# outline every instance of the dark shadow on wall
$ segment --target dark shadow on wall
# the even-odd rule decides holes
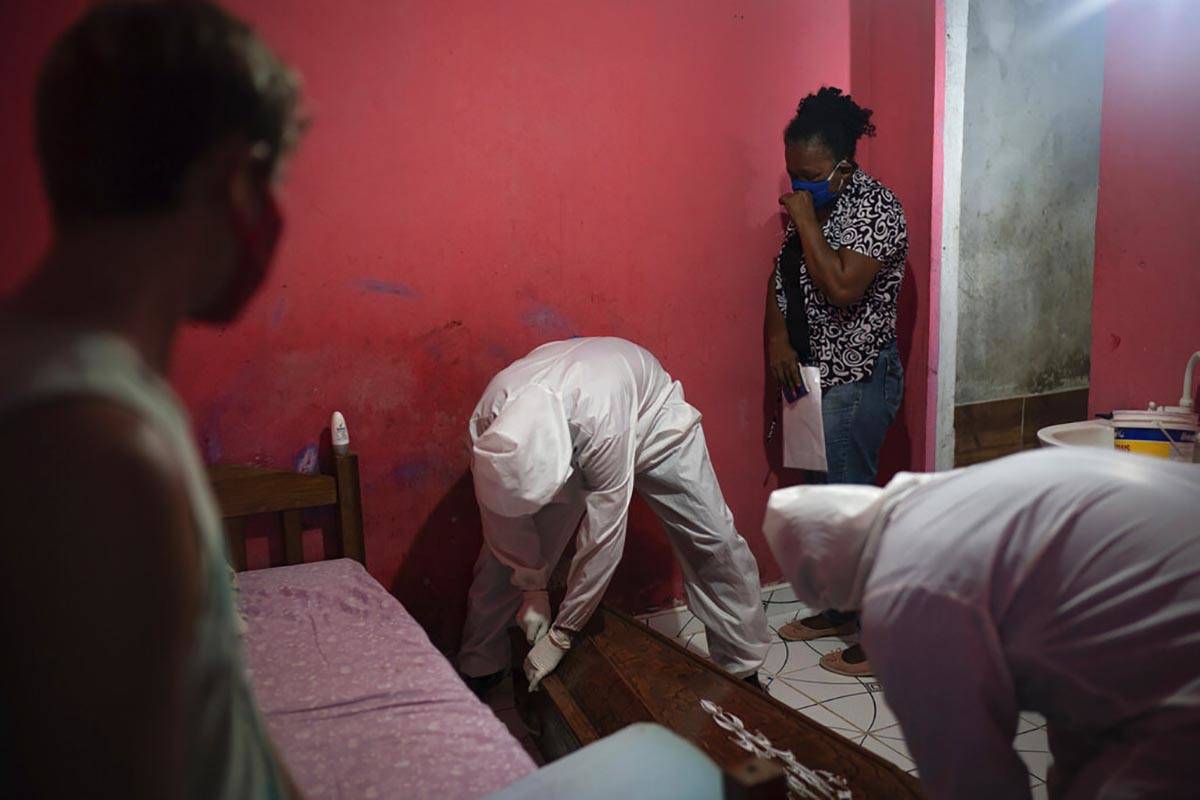
[[[779,386],[770,368],[767,348],[764,331],[763,346],[761,356],[764,372],[764,388],[762,400],[762,439],[765,458],[767,467],[763,477],[764,486],[769,485],[771,474],[776,477],[776,488],[783,488],[804,483],[802,470],[784,468],[782,464],[783,434],[781,417],[782,409],[782,399]],[[781,243],[786,232],[789,220],[788,214],[781,212],[774,217],[779,227]],[[791,189],[785,178],[780,178],[780,195]],[[765,325],[764,321],[759,319],[760,326]],[[766,286],[764,282],[764,307]]]
[[[850,5],[850,86],[854,99],[872,109],[878,136],[860,143],[858,158],[864,169],[894,191],[903,204],[909,232],[909,260],[900,298],[898,338],[906,376],[905,400],[883,448],[877,479],[885,482],[896,470],[922,467],[931,454],[926,452],[926,427],[935,413],[935,399],[928,394],[930,330],[938,321],[929,318],[932,259],[941,242],[930,242],[934,190],[932,164],[934,158],[937,72],[935,44],[939,35],[936,4],[923,0],[858,0]],[[904,419],[911,418],[911,431]]]
[[[876,483],[882,486],[898,472],[913,469],[913,442],[907,419],[910,398],[914,396],[913,381],[924,381],[924,374],[915,374],[909,368],[913,351],[920,306],[919,287],[911,265],[907,264],[899,297],[897,325],[897,343],[905,373],[905,390],[903,399],[895,420],[887,433],[880,456]]]
[[[423,628],[435,646],[448,656],[458,651],[467,608],[467,589],[470,585],[475,561],[483,543],[481,523],[470,473],[465,471],[437,505],[421,527],[406,554],[392,588],[393,593]],[[682,595],[679,568],[660,523],[646,504],[636,496],[631,506],[626,544],[619,567],[604,600],[631,614],[670,604]]]
[[[644,501],[635,494],[631,505],[624,553],[606,597],[606,602],[627,613],[635,614],[673,605],[683,597],[680,568],[658,518]]]
[[[466,612],[467,594],[475,562],[483,542],[480,519],[470,473],[465,471],[447,492],[422,525],[405,555],[392,588],[393,593],[423,628],[434,645],[444,654],[457,653]]]

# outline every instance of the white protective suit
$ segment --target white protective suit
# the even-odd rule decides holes
[[[769,645],[769,633],[762,605],[757,562],[737,531],[709,460],[698,411],[685,402],[682,389],[647,350],[618,338],[583,338],[543,345],[498,374],[489,384],[471,419],[472,469],[486,540],[476,564],[459,663],[463,674],[481,677],[509,666],[508,628],[522,601],[522,591],[545,590],[551,573],[574,535],[577,547],[554,628],[572,633],[581,630],[599,604],[622,555],[629,507],[635,488],[660,518],[683,571],[688,606],[706,626],[710,655],[716,663],[739,677],[753,673],[760,667]]]
[[[1020,709],[1045,715],[1054,763],[1048,781],[1051,798],[1185,797],[1200,794],[1200,467],[1119,453],[1087,450],[1041,450],[935,476],[900,475],[887,487],[801,487],[774,492],[764,525],[767,538],[799,598],[818,607],[862,608],[863,646],[902,727],[926,789],[932,798],[1029,798],[1028,772],[1012,746]]]

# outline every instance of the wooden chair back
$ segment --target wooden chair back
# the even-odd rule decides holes
[[[335,455],[334,475],[312,475],[245,465],[219,465],[209,468],[209,477],[225,523],[233,568],[237,571],[246,571],[245,519],[266,514],[276,514],[283,537],[284,563],[289,565],[303,563],[301,512],[305,509],[335,507],[341,556],[354,559],[365,565],[365,553],[363,543],[363,516],[357,454]]]

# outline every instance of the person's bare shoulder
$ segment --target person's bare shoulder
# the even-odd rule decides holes
[[[191,640],[198,594],[197,546],[182,470],[168,440],[132,411],[106,399],[67,398],[0,421],[0,525],[8,541],[0,565],[0,636],[11,654],[0,669],[4,685],[21,691],[2,690],[20,742],[21,782],[35,794],[67,795],[87,787],[73,785],[71,775],[111,774],[130,797],[169,788],[180,757],[182,664]],[[72,719],[67,727],[54,720]]]
[[[0,514],[9,535],[20,539],[19,552],[36,561],[39,553],[68,557],[73,554],[102,557],[105,562],[129,561],[145,569],[196,553],[194,537],[184,534],[190,531],[190,518],[182,468],[167,439],[143,418],[118,403],[98,398],[67,398],[0,421],[0,442],[4,442],[0,463]],[[121,551],[122,559],[111,557]]]

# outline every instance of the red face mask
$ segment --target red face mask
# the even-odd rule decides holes
[[[282,233],[283,221],[281,210],[272,190],[264,191],[261,211],[258,218],[253,224],[249,224],[237,214],[231,214],[230,222],[238,248],[238,262],[229,281],[215,300],[205,309],[194,316],[199,321],[221,324],[227,324],[235,320],[266,279],[270,265]]]

